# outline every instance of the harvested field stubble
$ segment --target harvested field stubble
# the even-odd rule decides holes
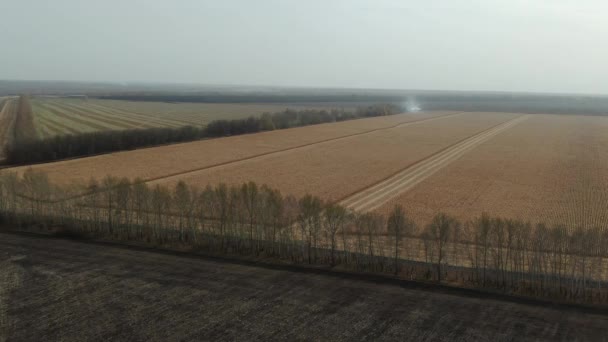
[[[344,206],[357,212],[366,211],[371,211],[379,207],[401,193],[406,192],[418,183],[431,176],[483,142],[488,140],[508,129],[526,120],[529,116],[520,116],[465,139],[442,150],[414,164],[400,172],[366,189],[346,198],[339,203]]]
[[[302,127],[247,135],[213,139],[116,153],[86,158],[36,165],[32,168],[47,172],[51,180],[60,184],[85,183],[92,177],[100,179],[108,175],[133,179],[140,178],[147,180],[162,178],[174,174],[179,174],[241,159],[257,156],[348,136],[355,135],[396,126],[405,123],[420,120],[426,120],[448,115],[459,116],[451,111],[419,114],[403,114]],[[9,170],[22,172],[29,167],[17,167]]]
[[[337,200],[356,192],[389,176],[428,156],[461,140],[518,116],[514,114],[482,113],[465,113],[459,115],[418,122],[347,138],[309,146],[299,149],[269,155],[245,161],[161,179],[152,183],[176,184],[180,179],[189,184],[202,186],[224,182],[230,184],[239,184],[251,180],[260,184],[266,184],[283,192],[299,197],[309,193],[330,200]]]
[[[566,224],[570,228],[608,228],[608,134],[608,118],[587,116],[533,115],[528,121],[510,129],[477,147],[449,166],[384,206],[378,210],[387,213],[394,204],[402,204],[417,222],[427,222],[438,211],[443,211],[465,221],[480,215],[484,211],[495,215],[551,224]]]

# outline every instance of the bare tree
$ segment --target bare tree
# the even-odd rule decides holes
[[[147,185],[140,179],[136,179],[133,183],[133,187],[132,191],[133,193],[132,200],[133,202],[132,207],[135,212],[136,235],[142,237],[144,233],[142,227],[149,227],[150,223],[149,216],[150,207],[149,203],[150,195],[150,191]]]
[[[317,240],[321,222],[321,215],[323,204],[319,198],[311,195],[307,195],[299,200],[299,207],[300,211],[298,219],[303,240],[306,241],[307,247],[307,256],[309,264],[313,264],[313,245],[316,249]]]
[[[381,231],[385,226],[385,219],[382,215],[374,213],[368,213],[363,216],[363,221],[367,228],[366,228],[368,243],[368,254],[371,260],[374,264],[374,269],[378,266],[375,260],[377,259],[376,255],[377,245],[377,238]]]
[[[443,213],[438,213],[427,227],[428,235],[433,239],[437,253],[437,259],[436,263],[437,271],[437,279],[440,283],[442,279],[441,275],[442,271],[441,267],[445,257],[445,248],[451,237],[460,225],[457,220]]]
[[[332,267],[336,265],[336,260],[335,255],[337,244],[337,233],[342,230],[346,219],[346,209],[338,204],[330,203],[326,205],[324,213],[325,213],[325,225],[328,238],[330,242],[331,256],[330,264]]]
[[[226,184],[220,183],[215,189],[214,213],[218,220],[218,231],[220,238],[221,242],[220,246],[223,251],[225,244],[226,233],[229,221],[230,207],[230,203],[229,190]]]
[[[169,191],[166,187],[161,186],[157,184],[152,191],[151,196],[151,204],[155,220],[154,221],[154,232],[153,234],[157,241],[163,243],[166,235],[164,231],[168,225],[165,219],[167,214],[170,209],[171,195]]]
[[[108,227],[108,231],[111,235],[113,233],[114,223],[114,212],[116,209],[116,193],[115,188],[118,183],[118,179],[111,176],[106,176],[102,181],[102,185],[104,197],[104,202],[106,209],[106,219]]]
[[[256,183],[252,182],[249,182],[242,185],[241,190],[241,196],[243,200],[244,205],[248,215],[249,231],[249,240],[250,248],[254,249],[254,228],[259,210],[260,202],[260,197],[258,188]]]
[[[476,240],[475,248],[479,251],[477,252],[478,258],[481,258],[482,274],[482,286],[485,286],[487,277],[486,276],[488,265],[488,256],[490,248],[490,232],[492,227],[491,220],[488,214],[484,212],[476,221],[474,225],[475,229],[475,242]]]
[[[264,203],[263,218],[264,225],[268,231],[265,238],[270,239],[272,254],[276,253],[277,236],[280,235],[280,230],[285,226],[285,211],[284,200],[281,194],[278,190],[274,190],[265,185],[262,188],[263,198],[265,199]]]
[[[396,205],[390,214],[387,221],[387,229],[389,234],[393,237],[394,255],[394,271],[396,276],[399,273],[400,267],[399,259],[402,239],[408,234],[412,232],[414,228],[413,222],[406,217],[404,212],[402,206]]]
[[[189,219],[192,213],[193,207],[193,200],[192,195],[190,190],[184,181],[180,180],[176,185],[173,195],[173,202],[176,206],[178,217],[178,226],[180,234],[180,240],[184,241],[185,237],[184,229],[185,231],[185,222],[189,222]]]

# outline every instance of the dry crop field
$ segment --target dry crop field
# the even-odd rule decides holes
[[[140,178],[149,183],[174,185],[180,180],[202,187],[219,183],[239,184],[250,180],[279,189],[284,193],[299,196],[310,193],[360,211],[386,212],[395,204],[402,204],[419,225],[426,224],[437,211],[444,211],[464,221],[475,218],[483,212],[504,217],[590,227],[608,225],[608,137],[605,133],[608,128],[608,118],[595,116],[486,113],[436,112],[380,117],[187,143],[33,166],[46,172],[58,183],[86,183],[91,177],[102,178],[108,174],[119,177]],[[24,171],[25,167],[12,170]]]
[[[531,115],[528,120],[505,131],[477,147],[410,190],[401,194],[379,209],[386,212],[396,203],[402,204],[418,222],[427,222],[440,209],[465,221],[484,211],[494,215],[550,224],[566,224],[570,226],[597,227],[608,228],[608,134],[608,117],[567,115]]]
[[[424,290],[405,283],[404,287],[367,281],[357,278],[257,267],[208,259],[186,257],[55,239],[51,241],[45,238],[0,234],[0,340],[28,341],[41,339],[77,341],[92,340],[211,340],[222,341],[245,340],[326,340],[341,341],[364,340],[417,340],[544,341],[601,340],[607,333],[607,318],[599,313],[568,308],[541,306],[537,303],[504,301],[491,297],[480,298],[462,291],[444,292],[431,289]]]
[[[138,177],[149,181],[166,178],[172,175],[185,175],[219,165],[268,155],[282,151],[287,152],[307,147],[315,144],[364,135],[416,121],[432,120],[438,117],[458,114],[449,112],[438,112],[421,114],[404,114],[372,118],[265,132],[261,133],[214,139],[128,151],[72,160],[36,165],[32,168],[47,172],[52,180],[61,184],[86,183],[93,177],[100,179],[108,175],[134,179]],[[18,167],[9,169],[21,172],[30,167]]]
[[[329,200],[338,200],[369,186],[406,167],[469,136],[499,124],[516,116],[511,114],[465,113],[436,119],[410,123],[343,139],[310,145],[303,148],[267,155],[261,157],[182,174],[157,180],[152,183],[176,184],[179,180],[202,186],[224,182],[230,184],[238,184],[251,180],[259,184],[267,184],[273,188],[278,188],[297,197],[310,193]]]
[[[188,125],[203,126],[211,121],[221,119],[237,119],[260,115],[265,112],[279,112],[288,108],[297,110],[304,109],[335,109],[354,110],[353,104],[291,104],[287,103],[271,104],[229,104],[219,103],[213,104],[197,103],[134,102],[128,101],[49,97],[38,97],[31,99],[32,108],[36,130],[39,137],[43,138],[66,134],[74,134],[99,131],[162,127],[174,128]]]

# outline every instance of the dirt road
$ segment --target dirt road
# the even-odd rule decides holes
[[[4,159],[4,147],[11,143],[14,137],[15,124],[18,107],[18,98],[7,98],[3,101],[0,101],[0,160]]]
[[[295,272],[201,259],[62,240],[0,234],[0,340],[23,341],[42,340],[49,341],[124,340],[137,341],[172,340],[345,340],[428,340],[547,341],[601,340],[608,336],[608,317],[576,310],[559,311],[551,308],[423,290],[411,289],[336,276]]]

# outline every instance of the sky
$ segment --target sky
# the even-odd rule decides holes
[[[186,83],[246,85],[402,89],[509,91],[608,94],[608,1],[602,0],[338,0],[102,0],[1,0],[0,5],[0,33],[4,44],[0,56],[0,79]]]

